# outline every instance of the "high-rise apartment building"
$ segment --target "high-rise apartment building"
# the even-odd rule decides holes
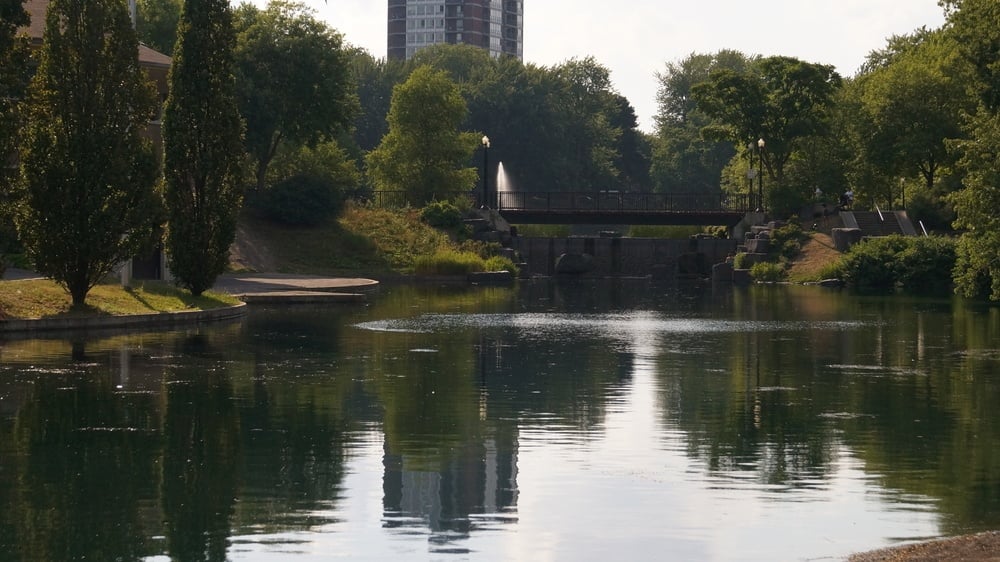
[[[523,0],[388,0],[388,43],[387,56],[391,59],[408,59],[421,48],[435,44],[468,44],[488,50],[492,56],[508,55],[523,59]]]

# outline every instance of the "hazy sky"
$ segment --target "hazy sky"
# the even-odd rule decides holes
[[[936,0],[692,0],[682,2],[661,0],[621,0],[614,2],[591,0],[525,0],[524,61],[547,66],[573,58],[593,57],[610,70],[614,87],[634,105],[642,128],[651,132],[657,88],[656,72],[663,70],[666,63],[679,61],[692,53],[713,53],[722,49],[734,49],[749,55],[786,55],[817,63],[832,64],[844,76],[852,76],[871,50],[882,48],[890,35],[908,33],[922,26],[937,28],[944,22],[943,14]],[[316,14],[344,35],[348,43],[364,48],[377,57],[385,57],[387,0],[299,0],[316,10]],[[254,4],[265,5],[268,0],[253,0]]]

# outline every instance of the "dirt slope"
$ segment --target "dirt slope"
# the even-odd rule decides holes
[[[822,269],[840,258],[841,254],[834,248],[833,241],[830,235],[818,232],[810,233],[810,239],[803,244],[800,254],[794,259],[788,272],[789,281],[819,280]]]

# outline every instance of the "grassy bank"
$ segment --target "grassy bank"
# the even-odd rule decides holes
[[[86,307],[73,310],[71,298],[60,286],[49,280],[0,281],[0,319],[31,319],[82,316],[114,316],[214,309],[239,304],[238,300],[228,295],[210,292],[197,297],[170,284],[161,282],[145,282],[134,287],[127,289],[115,284],[98,285],[88,294]]]
[[[382,274],[445,273],[427,271],[428,262],[438,263],[437,257],[461,255],[481,261],[480,269],[497,265],[490,248],[481,243],[455,241],[455,236],[434,228],[423,222],[418,209],[377,209],[351,203],[337,220],[319,226],[306,228],[286,226],[251,217],[244,217],[235,245],[232,268],[236,271],[247,271],[321,275],[376,276]]]

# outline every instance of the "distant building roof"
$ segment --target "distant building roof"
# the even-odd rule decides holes
[[[28,27],[22,29],[36,46],[42,43],[45,26],[45,17],[50,0],[27,0],[24,5],[25,9],[28,13],[31,21]],[[171,57],[167,56],[140,43],[138,54],[140,63],[147,66],[168,68],[172,61]]]

